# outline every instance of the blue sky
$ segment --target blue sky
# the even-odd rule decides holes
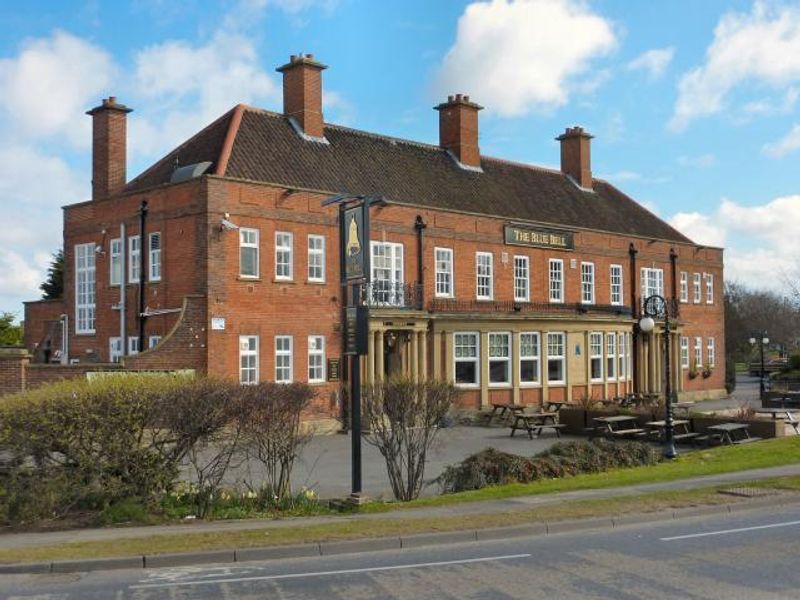
[[[558,147],[553,138],[567,127],[578,123],[594,134],[592,155],[594,176],[606,178],[699,242],[725,246],[727,278],[778,289],[800,258],[800,69],[800,2],[770,1],[495,0],[491,1],[243,0],[221,3],[192,0],[137,0],[130,2],[3,2],[8,5],[0,24],[0,122],[0,204],[7,227],[0,231],[0,311],[20,312],[22,299],[35,299],[51,252],[60,246],[61,205],[86,200],[90,190],[90,120],[83,113],[109,94],[135,109],[129,120],[129,178],[238,101],[280,111],[280,78],[274,70],[293,53],[310,52],[330,67],[324,74],[326,121],[436,144],[438,137],[436,104],[449,93],[464,92],[482,105],[480,146],[483,154],[548,166],[558,166]]]

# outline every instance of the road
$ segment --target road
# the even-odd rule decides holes
[[[416,549],[230,565],[59,575],[8,575],[0,578],[0,597],[10,599],[123,599],[146,600],[191,598],[237,600],[261,598],[355,600],[492,599],[581,598],[636,599],[640,598],[769,599],[800,598],[800,505],[744,511],[727,516],[685,518],[675,521],[549,536],[521,537],[501,541],[446,545]]]

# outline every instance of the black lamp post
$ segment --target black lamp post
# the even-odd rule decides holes
[[[765,390],[765,376],[764,353],[764,346],[770,343],[766,332],[759,332],[757,338],[752,336],[749,340],[751,345],[755,345],[756,343],[759,345],[760,361],[760,366],[759,371],[760,375],[759,388],[759,399],[763,402]]]
[[[643,312],[645,316],[640,320],[639,325],[642,332],[649,333],[655,329],[655,318],[664,318],[664,347],[666,380],[665,385],[666,408],[665,429],[665,442],[663,454],[666,458],[672,459],[677,456],[674,440],[674,427],[672,397],[670,338],[671,329],[670,316],[671,309],[669,303],[661,296],[656,294],[645,298]]]

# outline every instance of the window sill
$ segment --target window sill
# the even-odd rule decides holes
[[[450,300],[451,300],[455,299],[454,295],[445,295],[435,294],[435,299]]]
[[[509,389],[512,387],[510,383],[489,383],[488,386],[489,389]]]
[[[471,384],[464,384],[454,383],[454,386],[459,389],[470,390],[475,390],[480,389],[480,385],[479,383]]]
[[[238,281],[253,282],[258,282],[262,281],[261,277],[259,276],[247,276],[239,275],[237,278]]]
[[[287,279],[273,278],[271,283],[279,284],[292,285],[296,285],[296,281],[292,279]]]
[[[565,387],[567,386],[566,382],[562,381],[557,381],[555,382],[548,382],[547,384],[549,388],[554,387]]]
[[[313,280],[306,280],[305,283],[306,285],[319,286],[326,286],[327,282],[325,281]],[[280,281],[291,281],[289,280],[277,280]]]
[[[87,331],[77,332],[76,330],[75,335],[77,336],[88,337],[92,336],[96,336],[96,330],[91,330],[93,331]]]
[[[537,389],[542,387],[542,384],[537,382],[520,382],[519,387],[522,389]]]

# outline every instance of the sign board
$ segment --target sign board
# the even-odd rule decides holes
[[[225,317],[211,317],[211,330],[225,330]]]
[[[340,358],[328,358],[327,361],[327,381],[332,382],[340,381],[341,376],[340,371]]]
[[[350,355],[366,355],[368,351],[368,308],[364,306],[358,306],[345,308],[346,315],[345,322],[345,354]]]
[[[574,250],[574,235],[572,232],[531,226],[513,225],[505,225],[504,230],[505,243],[509,245],[549,248],[564,250]]]
[[[349,282],[365,280],[369,277],[369,210],[364,201],[356,205],[340,211],[340,238],[342,263],[342,276],[344,282]]]

